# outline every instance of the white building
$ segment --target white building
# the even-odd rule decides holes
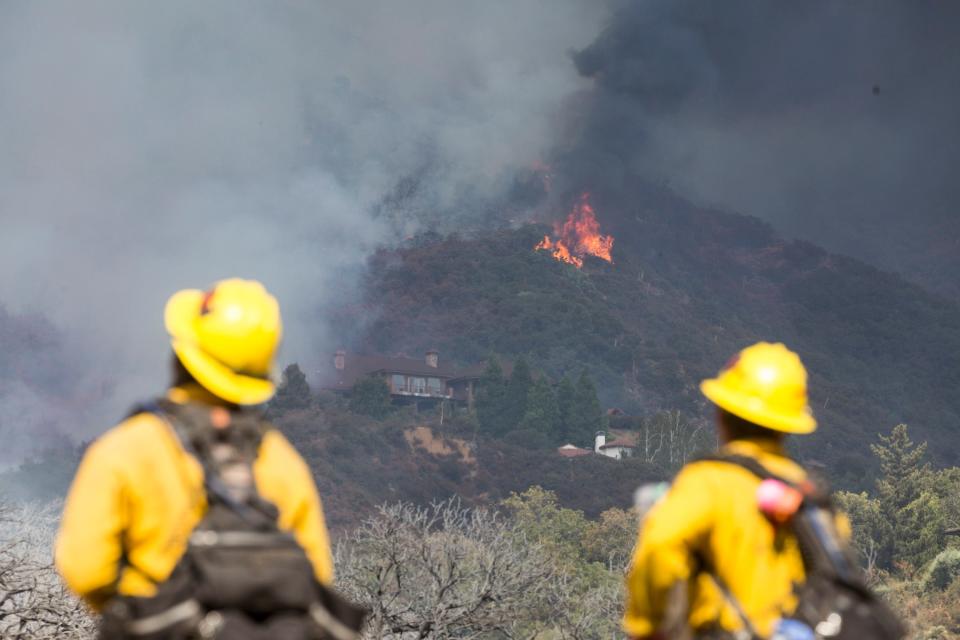
[[[632,456],[635,446],[632,442],[624,438],[618,438],[608,443],[606,441],[606,434],[603,432],[597,432],[595,439],[594,453],[618,460]]]

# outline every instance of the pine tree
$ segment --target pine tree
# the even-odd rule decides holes
[[[349,408],[355,413],[366,415],[376,418],[384,418],[392,409],[390,390],[386,382],[382,377],[371,375],[360,379],[355,383],[351,392]]]
[[[483,432],[493,435],[501,435],[506,432],[504,417],[504,412],[506,384],[499,361],[496,357],[491,357],[484,373],[479,380],[476,402],[477,419]]]
[[[879,435],[880,443],[870,447],[879,460],[882,474],[877,483],[878,496],[881,514],[890,525],[890,536],[882,550],[882,555],[896,563],[918,568],[937,554],[942,546],[943,515],[938,498],[929,488],[931,472],[928,464],[924,463],[927,443],[916,444],[909,438],[907,424],[898,424],[888,436]]]
[[[558,440],[562,440],[564,444],[573,442],[574,438],[574,433],[571,422],[573,411],[573,406],[575,391],[575,386],[568,376],[564,375],[558,384],[556,393],[558,410]]]
[[[595,433],[603,428],[603,417],[595,385],[585,370],[578,380],[574,389],[568,420],[569,437],[580,441],[592,439]]]
[[[304,374],[297,363],[289,364],[284,370],[281,381],[277,388],[276,394],[270,404],[270,409],[274,411],[282,411],[302,409],[310,406],[312,402],[311,391]]]
[[[900,423],[891,432],[889,436],[879,435],[880,444],[871,445],[871,450],[879,460],[882,476],[877,483],[879,494],[891,512],[901,510],[920,496],[925,478],[929,473],[929,466],[923,463],[927,447],[927,443],[914,444],[908,434],[908,426]]]
[[[530,390],[533,385],[532,375],[528,364],[525,358],[521,357],[516,362],[506,387],[504,398],[504,426],[507,431],[516,429],[524,417],[527,409],[528,397]]]
[[[541,375],[531,388],[528,395],[526,411],[520,424],[521,428],[534,430],[546,435],[553,441],[561,439],[559,431],[559,412],[556,398],[545,375]],[[559,442],[557,447],[565,443]]]

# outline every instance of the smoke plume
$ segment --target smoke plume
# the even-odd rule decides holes
[[[587,0],[476,3],[247,1],[129,3],[118,1],[6,2],[0,8],[0,299],[8,312],[0,320],[9,324],[42,315],[54,343],[32,353],[64,378],[57,387],[10,373],[0,386],[1,428],[32,436],[41,432],[40,421],[53,421],[52,430],[89,438],[118,418],[129,404],[161,389],[168,372],[161,308],[167,296],[181,287],[201,287],[231,275],[262,279],[280,298],[287,326],[283,359],[311,367],[326,359],[338,340],[316,321],[324,306],[350,300],[355,275],[372,247],[429,228],[453,228],[463,216],[486,210],[510,187],[515,169],[536,163],[552,144],[557,104],[588,83],[574,71],[566,51],[587,45],[603,20],[603,10]],[[23,447],[5,447],[0,464],[23,452]],[[23,342],[11,328],[0,342],[6,346]]]
[[[596,84],[572,110],[570,138],[564,149],[565,172],[570,178],[618,189],[632,176],[663,183],[694,200],[767,219],[785,234],[801,237],[890,269],[899,270],[935,288],[960,296],[960,216],[956,215],[960,183],[954,176],[960,161],[960,90],[955,80],[960,74],[960,49],[956,45],[960,4],[945,2],[761,2],[751,1],[644,0],[618,3],[610,21],[593,43],[574,54],[576,68]]]

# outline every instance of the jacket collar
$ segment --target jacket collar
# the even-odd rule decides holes
[[[725,452],[744,455],[752,457],[759,457],[764,454],[787,457],[782,440],[770,439],[737,439],[726,444],[721,448]]]
[[[168,390],[166,395],[169,400],[177,404],[183,404],[196,403],[217,406],[229,407],[229,403],[207,390],[199,384],[191,382],[184,384],[172,387]]]

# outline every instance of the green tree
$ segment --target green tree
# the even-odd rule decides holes
[[[534,486],[519,494],[513,493],[502,503],[517,528],[525,537],[527,541],[542,545],[557,565],[566,570],[575,570],[582,560],[580,544],[588,530],[589,522],[581,511],[560,507],[556,494],[539,486]]]
[[[571,425],[571,421],[575,391],[575,386],[568,376],[564,375],[558,383],[556,398],[557,396],[558,418],[558,440],[564,440],[563,444],[574,441],[573,432]]]
[[[948,548],[938,554],[926,569],[922,583],[923,591],[943,591],[952,583],[960,579],[960,549],[954,548]]]
[[[568,437],[579,441],[588,440],[598,431],[603,429],[603,417],[595,385],[585,370],[581,375],[576,384],[568,417]]]
[[[499,360],[495,357],[491,357],[484,373],[479,380],[476,402],[477,417],[482,431],[492,435],[501,435],[509,430],[504,415],[505,405],[506,383]]]
[[[392,407],[389,387],[382,377],[371,375],[359,379],[354,385],[351,392],[349,407],[355,413],[366,415],[376,418],[382,418],[388,414]]]
[[[883,551],[884,557],[890,559],[894,566],[917,569],[937,554],[942,548],[944,521],[944,514],[938,497],[931,487],[932,472],[924,460],[927,443],[915,444],[909,437],[907,424],[896,425],[888,436],[879,435],[879,444],[871,445],[871,450],[879,460],[882,474],[877,483],[877,495],[882,516],[890,524],[891,532],[887,547]]]
[[[270,409],[281,411],[303,409],[312,405],[311,391],[304,374],[296,362],[287,366],[284,370],[275,395],[270,404]]]
[[[520,494],[513,493],[502,504],[522,546],[531,545],[541,549],[562,586],[550,608],[539,613],[555,630],[559,626],[564,632],[539,634],[535,637],[607,638],[617,636],[616,621],[620,614],[618,605],[622,600],[622,570],[609,571],[606,563],[611,560],[606,551],[625,548],[627,539],[635,538],[635,519],[617,510],[606,512],[597,524],[587,520],[582,512],[560,506],[555,494],[538,486],[534,486]],[[615,552],[612,561],[619,565],[625,554]],[[587,556],[595,552],[603,562],[594,562]],[[603,549],[584,550],[584,543]]]
[[[936,472],[932,479],[932,485],[938,496],[943,508],[946,530],[944,535],[953,536],[960,536],[960,467],[950,467]]]
[[[849,518],[852,528],[852,545],[860,556],[861,564],[869,578],[874,577],[878,569],[892,566],[893,531],[891,524],[883,514],[879,500],[872,498],[865,492],[858,493],[839,491],[834,496],[837,506]]]
[[[944,549],[944,527],[943,510],[939,499],[932,491],[924,490],[918,497],[897,514],[894,520],[894,558],[897,563],[910,569],[920,569]]]
[[[637,539],[638,526],[636,512],[632,510],[628,511],[617,508],[611,508],[601,513],[598,520],[589,522],[581,542],[585,558],[589,561],[601,563],[609,568],[622,572],[627,566]]]
[[[878,491],[888,513],[904,508],[911,502],[919,497],[926,479],[929,474],[929,466],[923,463],[927,447],[927,443],[915,444],[909,437],[907,424],[899,424],[893,428],[889,436],[879,435],[880,443],[871,445],[871,450],[879,460],[882,475],[877,484]]]
[[[559,412],[556,398],[550,385],[545,375],[541,375],[532,386],[528,394],[526,411],[521,422],[521,428],[533,430],[546,435],[553,441],[557,441],[553,446],[561,446],[564,442],[558,442],[561,438],[559,427]]]
[[[515,364],[505,390],[503,415],[506,431],[516,429],[525,416],[527,410],[528,398],[533,382],[530,368],[525,358],[520,357]]]

